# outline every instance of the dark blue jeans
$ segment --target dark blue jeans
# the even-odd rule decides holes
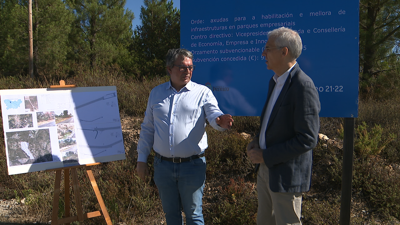
[[[202,212],[202,198],[206,175],[206,162],[205,157],[198,158],[187,162],[179,163],[175,163],[155,157],[154,160],[154,180],[158,188],[162,204],[166,219],[168,225],[179,225],[183,224],[181,209],[184,211],[186,218],[186,225],[204,225],[204,220]]]

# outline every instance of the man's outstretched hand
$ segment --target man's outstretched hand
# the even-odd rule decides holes
[[[222,115],[216,118],[216,123],[221,127],[226,129],[230,129],[232,126],[234,120],[233,119],[231,115],[229,114],[226,114]]]

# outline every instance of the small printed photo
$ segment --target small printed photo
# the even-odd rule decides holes
[[[51,127],[56,126],[55,117],[55,112],[53,111],[48,111],[44,112],[36,112],[37,118],[38,127]]]
[[[57,124],[57,134],[60,152],[62,156],[62,160],[64,164],[73,164],[78,163],[79,160],[78,153],[76,137],[74,125],[73,123],[59,123],[61,124]]]
[[[32,114],[18,114],[16,115],[8,115],[8,121],[9,129],[14,129],[29,128],[33,127],[33,121]]]
[[[61,139],[59,140],[59,144],[60,152],[62,156],[62,159],[63,163],[76,163],[79,161],[77,145],[76,139],[70,138],[66,138],[68,139]]]
[[[24,96],[25,104],[25,109],[31,111],[31,112],[39,110],[38,103],[38,101],[37,96]]]
[[[14,132],[6,132],[6,138],[8,153],[9,166],[15,166],[45,162],[54,161],[52,153],[50,137],[49,129],[37,129],[39,130],[34,130]]]
[[[74,123],[74,121],[73,114],[68,110],[59,110],[54,112],[55,114],[55,120],[56,124],[69,123]]]
[[[60,123],[62,124],[57,124],[57,132],[58,140],[69,139],[75,139],[76,137],[74,125],[73,123]]]

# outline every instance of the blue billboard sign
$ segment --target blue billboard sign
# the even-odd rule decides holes
[[[322,1],[318,0],[296,1],[292,0],[278,1],[252,0],[254,1],[233,0],[180,0],[181,16],[181,47],[192,51],[194,55],[193,62],[196,66],[192,80],[209,87],[217,98],[220,106],[224,112],[237,116],[259,116],[267,97],[269,79],[274,75],[273,71],[267,70],[265,60],[261,55],[266,42],[268,31],[284,26],[297,31],[301,36],[303,43],[303,51],[297,61],[301,69],[313,79],[320,96],[322,117],[358,117],[359,31],[359,0]]]

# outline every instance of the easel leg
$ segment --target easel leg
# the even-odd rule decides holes
[[[99,211],[90,212],[86,214],[83,213],[78,177],[76,169],[82,167],[82,166],[75,167],[64,169],[65,202],[65,214],[63,218],[58,219],[59,205],[60,188],[61,178],[61,173],[62,169],[56,169],[56,175],[54,189],[54,193],[52,215],[52,220],[51,225],[55,225],[68,224],[68,225],[72,222],[77,221],[81,222],[85,219],[101,216],[101,212]],[[108,213],[94,177],[90,167],[86,165],[87,173],[90,180],[100,206],[107,224],[108,225],[112,225],[112,223]],[[70,217],[70,173],[72,177],[72,185],[76,207],[77,212],[77,216]]]
[[[59,200],[60,189],[61,175],[61,170],[56,170],[56,175],[54,191],[53,204],[52,220],[51,225],[58,225],[58,218]]]
[[[79,187],[79,183],[77,173],[75,168],[73,168],[72,167],[71,172],[73,183],[74,194],[75,200],[77,213],[78,219],[78,221],[82,222],[84,220],[81,199]]]
[[[65,207],[64,209],[65,211],[65,216],[66,218],[70,217],[70,191],[69,193],[70,187],[70,182],[69,173],[69,169],[64,169],[64,180],[65,198],[64,200],[65,204],[64,203]],[[66,225],[70,225],[70,223],[66,223]]]
[[[92,171],[89,166],[86,166],[86,170],[91,183],[97,198],[103,214],[105,218],[107,225],[112,225],[112,223],[103,200],[97,184],[95,180],[95,178]]]

